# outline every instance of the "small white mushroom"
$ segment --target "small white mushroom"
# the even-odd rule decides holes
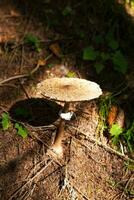
[[[40,85],[40,87],[42,91],[43,96],[44,96],[52,100],[56,100],[58,101],[65,102],[62,112],[63,113],[65,113],[69,111],[69,103],[72,102],[88,101],[99,97],[102,93],[102,91],[97,83],[89,81],[84,79],[74,78],[51,78],[43,81]],[[57,130],[57,131],[54,143],[52,146],[52,148],[59,156],[62,155],[62,150],[63,152],[62,145],[62,141],[64,136],[64,132],[65,120],[62,118],[61,118],[59,126]]]
[[[70,121],[73,115],[73,114],[72,110],[71,112],[64,113],[60,113],[60,117],[65,120]]]

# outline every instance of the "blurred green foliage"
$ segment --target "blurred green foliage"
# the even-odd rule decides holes
[[[100,35],[99,35],[94,38],[95,46],[97,46],[98,44],[98,48],[95,49],[93,46],[88,46],[83,49],[83,60],[88,61],[94,61],[92,63],[98,75],[99,74],[104,70],[104,69],[110,65],[112,65],[112,68],[116,71],[121,72],[119,73],[125,74],[127,71],[128,65],[127,60],[121,51],[120,47],[119,49],[119,44],[117,40],[114,37],[112,33],[113,32],[108,32],[105,37],[103,37]],[[101,50],[101,47],[99,47],[100,44],[106,49],[105,51]]]
[[[109,126],[107,123],[107,119],[109,111],[111,105],[117,101],[114,96],[115,95],[109,94],[104,96],[99,99],[99,117],[100,115],[97,131],[97,133],[103,134],[106,132],[108,132],[111,140],[113,144],[119,148],[120,148],[120,142],[127,148],[129,152],[133,152],[134,150],[134,120],[133,120],[130,122],[128,128],[127,126],[123,128],[120,127],[119,124],[115,123],[110,127]]]
[[[2,129],[5,131],[9,129],[11,124],[12,124],[9,114],[10,113],[5,112],[3,113],[2,114],[1,119]],[[26,138],[28,135],[28,130],[22,125],[18,122],[17,121],[13,127],[16,129],[17,129],[17,134],[21,136],[22,138]]]
[[[28,132],[27,129],[20,124],[19,123],[15,123],[15,127],[17,130],[17,134],[21,136],[22,138],[26,138],[28,136]]]
[[[38,52],[42,51],[41,50],[40,46],[40,42],[39,38],[31,33],[27,33],[29,34],[26,34],[24,38],[24,42],[30,45]]]
[[[5,112],[2,114],[1,125],[2,123],[2,128],[3,130],[7,130],[10,126],[10,121],[9,114]]]

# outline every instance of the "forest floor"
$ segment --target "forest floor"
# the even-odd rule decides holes
[[[75,74],[76,77],[89,79],[98,82],[101,86],[101,81],[96,75],[94,71],[86,68],[88,64],[80,62],[78,67],[77,54],[78,49],[74,52],[73,42],[63,34],[46,27],[37,19],[31,14],[27,15],[27,13],[21,11],[10,1],[4,1],[0,3],[0,115],[6,112],[10,113],[11,120],[9,130],[0,129],[0,199],[3,200],[102,200],[134,200],[134,159],[133,155],[129,156],[117,151],[110,146],[105,136],[97,137],[96,130],[99,122],[98,105],[98,101],[94,100],[89,102],[77,103],[71,105],[71,109],[76,113],[74,119],[66,124],[65,134],[65,138],[63,142],[64,154],[63,158],[58,158],[52,154],[49,148],[53,140],[59,120],[58,114],[61,106],[58,101],[56,104],[37,94],[41,93],[38,88],[38,84],[45,79],[55,77],[67,77]],[[20,122],[29,132],[28,137],[23,138],[18,135],[14,126],[14,122]],[[41,40],[40,47],[38,45],[38,40],[34,47],[24,42],[28,34],[32,34]],[[125,80],[129,80],[131,87],[128,91],[131,107],[133,100],[133,92],[129,92],[134,88],[132,72]],[[21,118],[14,118],[14,113],[23,107],[23,114],[26,115]],[[105,82],[102,81],[102,88],[104,92],[109,92],[110,84],[105,87]],[[53,43],[57,53],[50,47]],[[69,48],[73,49],[71,53],[65,51]],[[133,57],[130,57],[129,62],[133,64]],[[64,52],[65,56],[61,59],[60,55]],[[81,41],[77,47],[81,49]],[[18,75],[24,75],[24,77],[18,77]],[[54,45],[58,45],[58,50]],[[117,77],[115,77],[115,82],[117,81]]]

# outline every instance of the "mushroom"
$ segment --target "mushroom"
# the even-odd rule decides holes
[[[63,113],[67,113],[69,110],[69,106],[70,102],[74,102],[87,101],[97,98],[102,94],[102,92],[98,84],[94,82],[89,81],[84,79],[74,78],[51,78],[43,81],[40,86],[43,88],[43,92],[42,95],[52,100],[56,100],[62,102],[64,102],[64,106],[62,112]],[[64,131],[65,121],[62,117],[60,120],[59,127],[58,127],[56,135],[55,140],[52,146],[53,151],[60,156],[60,154],[61,156],[63,151],[62,146],[62,142],[64,135]]]

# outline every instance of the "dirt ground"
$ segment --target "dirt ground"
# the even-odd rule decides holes
[[[54,38],[54,42],[58,38],[63,36],[55,32],[51,31],[47,27],[43,27],[42,23],[37,20],[31,15],[27,16],[25,12],[20,12],[11,1],[0,2],[0,114],[8,111],[10,114],[14,123],[15,120],[22,121],[23,125],[29,130],[29,136],[24,139],[17,135],[12,123],[9,129],[5,131],[0,128],[0,200],[134,200],[134,159],[129,160],[128,156],[118,153],[108,145],[107,139],[103,136],[99,140],[96,135],[96,130],[99,118],[98,111],[97,100],[81,103],[76,103],[71,105],[71,109],[75,111],[74,119],[66,124],[65,137],[63,144],[64,150],[64,154],[63,158],[58,158],[52,154],[49,148],[53,140],[59,121],[58,113],[62,106],[57,102],[51,102],[43,97],[38,86],[44,79],[52,77],[66,77],[69,71],[75,71],[76,77],[83,78],[89,77],[85,70],[82,74],[75,66],[76,62],[74,54],[66,54],[63,60],[54,55],[49,48],[50,43],[53,42],[50,38]],[[40,52],[37,52],[27,45],[23,44],[24,38],[27,33],[32,33],[42,40],[42,47]],[[29,116],[19,119],[14,114],[14,110],[19,107],[27,108],[30,114],[33,118],[29,122]],[[28,77],[18,78],[18,74],[29,74],[33,69],[37,69],[35,73]],[[2,81],[15,76],[13,80],[4,83]],[[47,63],[39,64],[43,62],[48,57]],[[91,72],[91,78],[93,78],[93,72]]]

